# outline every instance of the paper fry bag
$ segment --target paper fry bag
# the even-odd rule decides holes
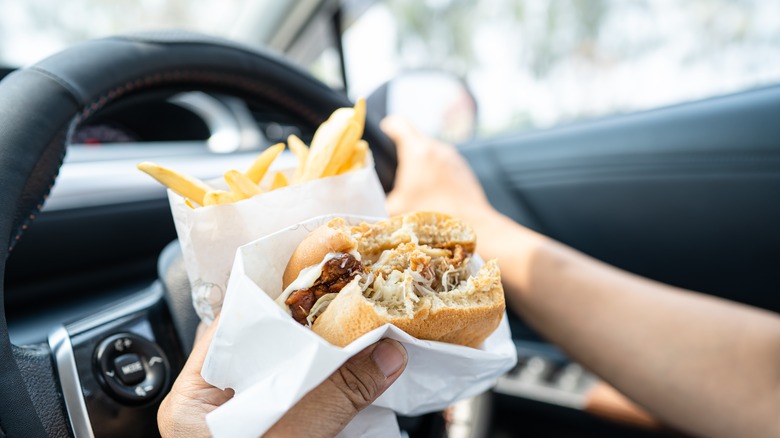
[[[335,176],[318,179],[281,188],[234,203],[202,207],[194,209],[185,204],[184,198],[169,190],[169,199],[175,226],[192,290],[193,304],[201,319],[209,324],[220,311],[236,251],[240,246],[291,225],[323,214],[355,214],[386,217],[384,192],[373,166],[373,162],[369,159],[365,168]],[[267,173],[259,187],[267,187],[276,171]],[[217,188],[221,182],[216,181],[211,184]],[[292,168],[282,170],[291,175]]]

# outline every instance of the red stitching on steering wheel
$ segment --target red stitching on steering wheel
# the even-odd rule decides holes
[[[188,70],[176,70],[167,72],[156,73],[135,79],[110,90],[86,105],[75,121],[78,124],[87,119],[95,112],[114,100],[130,92],[138,91],[143,88],[148,88],[165,83],[187,82],[191,81],[230,85],[247,90],[270,100],[308,119],[307,121],[315,125],[321,122],[322,118],[304,105],[286,95],[276,91],[271,87],[238,75],[206,71]]]

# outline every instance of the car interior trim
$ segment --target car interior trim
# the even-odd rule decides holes
[[[56,211],[160,199],[167,199],[166,189],[137,170],[136,165],[141,159],[132,157],[114,159],[110,161],[72,162],[66,161],[61,170],[57,183],[43,208],[44,212]],[[225,168],[244,168],[249,166],[258,155],[256,151],[227,154],[211,154],[187,157],[176,156],[178,170],[205,180],[221,176],[213,171],[214,167]],[[286,150],[280,156],[276,166],[282,167],[295,163],[295,156]],[[161,142],[144,145],[151,148],[166,146]],[[94,184],[95,175],[102,175],[101,184]],[[166,157],[159,161],[165,166],[172,158]],[[182,148],[185,153],[191,148]]]
[[[163,299],[163,291],[159,283],[155,283],[146,291],[134,295],[120,302],[104,311],[68,325],[68,332],[74,334],[79,334],[96,327],[117,321],[128,315],[134,314],[150,308]]]
[[[170,102],[194,113],[204,121],[208,127],[211,135],[206,142],[210,151],[214,153],[229,153],[241,150],[251,149],[255,144],[267,143],[254,123],[243,123],[235,113],[239,104],[244,106],[243,110],[244,116],[251,119],[251,115],[243,102],[234,98],[230,105],[215,96],[202,92],[193,91],[179,94],[168,100]]]
[[[77,369],[70,337],[66,328],[61,325],[50,333],[48,340],[54,359],[61,386],[67,414],[73,430],[74,438],[94,438],[94,436],[86,406],[81,390],[81,384]]]

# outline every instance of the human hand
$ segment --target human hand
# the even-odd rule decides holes
[[[476,228],[488,217],[496,216],[496,212],[490,204],[479,182],[465,160],[453,146],[428,137],[422,134],[407,121],[399,117],[389,116],[382,121],[381,128],[396,144],[398,155],[398,167],[394,189],[388,195],[387,204],[388,212],[393,215],[422,210],[437,211],[455,216],[469,223]]]
[[[385,391],[400,375],[406,366],[407,357],[405,349],[397,341],[385,339],[374,344],[353,357],[321,384],[305,396],[268,431],[266,436],[287,436],[332,437],[342,430],[358,412],[369,405]],[[188,360],[170,392],[163,401],[158,412],[158,425],[162,437],[210,437],[205,419],[206,415],[232,398],[232,390],[223,391],[208,384],[201,376],[201,371],[206,354],[217,325],[216,320],[198,339]]]

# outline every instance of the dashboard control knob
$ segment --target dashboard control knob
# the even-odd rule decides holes
[[[98,378],[106,392],[118,401],[127,404],[142,404],[153,400],[160,394],[168,379],[170,367],[166,356],[156,343],[137,335],[129,333],[119,333],[110,336],[101,341],[95,351],[95,367]]]

